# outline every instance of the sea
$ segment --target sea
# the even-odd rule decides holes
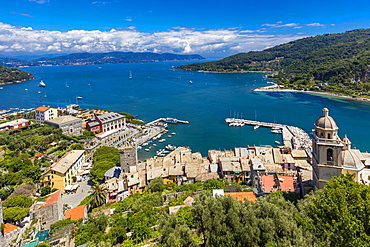
[[[304,93],[270,92],[253,92],[255,88],[266,86],[274,80],[265,78],[262,73],[207,73],[186,71],[175,69],[178,65],[190,63],[195,61],[176,61],[174,62],[139,63],[96,65],[57,66],[45,67],[30,67],[22,69],[33,74],[36,79],[17,84],[5,85],[0,91],[0,109],[21,108],[34,108],[41,106],[63,107],[69,104],[78,104],[82,108],[95,108],[130,113],[147,122],[163,117],[171,117],[191,122],[187,124],[169,124],[169,133],[165,136],[166,142],[157,143],[157,147],[149,152],[139,150],[139,158],[143,160],[155,155],[155,150],[170,144],[177,146],[189,146],[193,152],[201,152],[202,156],[207,156],[207,151],[212,149],[225,150],[252,145],[267,145],[276,146],[275,141],[281,141],[281,135],[271,133],[269,129],[262,127],[254,131],[253,126],[230,127],[224,122],[225,118],[232,117],[279,123],[300,127],[311,134],[316,119],[321,116],[323,107],[329,108],[329,115],[334,118],[339,128],[339,135],[343,138],[346,134],[352,142],[352,146],[370,152],[370,103],[328,96]],[[46,88],[37,87],[41,79],[46,83]]]

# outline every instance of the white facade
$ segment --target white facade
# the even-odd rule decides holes
[[[42,106],[35,109],[35,118],[38,123],[44,124],[44,121],[53,119],[58,117],[58,110],[55,108]]]

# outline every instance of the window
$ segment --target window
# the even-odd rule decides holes
[[[333,161],[333,150],[329,148],[328,150],[327,148],[327,161]]]

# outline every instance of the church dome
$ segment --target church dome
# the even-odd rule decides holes
[[[340,153],[339,158],[339,166],[348,169],[360,170],[364,168],[364,165],[359,157],[350,149],[348,150],[344,150]]]
[[[334,120],[330,115],[329,117],[329,110],[326,108],[324,108],[323,111],[323,115],[316,120],[315,126],[324,129],[331,129],[335,130],[338,129],[338,128],[335,121]]]

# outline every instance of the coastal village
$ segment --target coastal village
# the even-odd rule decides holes
[[[63,246],[74,246],[70,234],[48,235],[51,225],[63,219],[87,220],[88,205],[78,205],[91,190],[92,183],[88,183],[90,171],[94,166],[94,152],[104,146],[113,147],[119,150],[121,164],[105,171],[102,183],[106,190],[105,203],[115,203],[145,191],[153,180],[161,178],[164,184],[186,185],[213,180],[221,180],[230,185],[227,191],[220,189],[213,190],[214,195],[229,195],[237,199],[255,201],[257,197],[263,196],[279,191],[295,193],[300,198],[316,188],[323,188],[330,178],[342,174],[354,174],[355,181],[368,185],[370,181],[370,154],[351,148],[351,142],[347,136],[342,139],[338,136],[338,127],[326,108],[314,123],[315,128],[311,136],[298,127],[242,119],[226,118],[224,123],[234,128],[252,124],[255,128],[271,128],[272,132],[282,134],[282,144],[277,147],[267,146],[256,146],[236,147],[232,150],[209,150],[207,157],[202,157],[201,153],[192,151],[190,147],[168,145],[155,156],[145,160],[138,160],[138,150],[142,148],[147,149],[155,147],[155,141],[164,142],[168,124],[176,124],[180,121],[174,118],[162,118],[150,123],[129,123],[126,116],[119,113],[100,110],[85,110],[71,104],[65,108],[55,108],[47,106],[41,106],[35,109],[28,109],[28,113],[34,113],[34,119],[27,119],[17,112],[13,114],[4,111],[1,117],[4,121],[0,126],[0,131],[24,131],[38,124],[51,126],[61,130],[62,134],[71,138],[82,135],[84,131],[92,132],[92,138],[83,140],[83,149],[67,151],[59,158],[43,153],[36,153],[34,159],[48,159],[51,165],[42,169],[42,173],[36,188],[50,187],[54,191],[43,201],[35,201],[30,208],[29,215],[16,224],[5,223],[4,236],[1,240],[3,246],[33,246],[47,239],[49,243],[53,243]],[[177,212],[182,207],[191,205],[194,200],[192,196],[185,200],[183,205],[170,206],[168,210],[172,213]],[[184,192],[164,194],[166,201],[180,197]],[[236,189],[232,185],[239,184],[249,188],[246,193]],[[51,148],[59,144],[54,142],[49,144]],[[112,214],[108,209],[107,214]]]

